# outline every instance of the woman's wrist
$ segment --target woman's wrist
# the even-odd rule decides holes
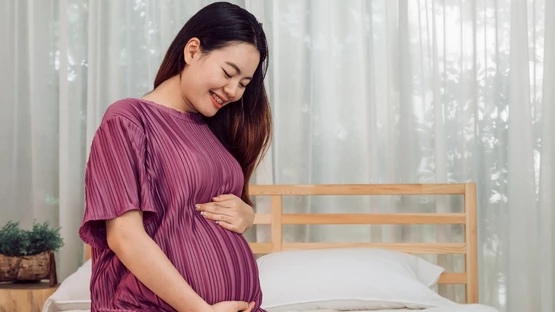
[[[213,312],[212,306],[210,305],[206,302],[199,296],[194,304],[191,304],[192,302],[185,303],[183,309],[180,309],[177,311],[182,312]]]

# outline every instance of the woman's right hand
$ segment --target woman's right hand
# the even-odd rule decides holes
[[[211,306],[213,311],[216,312],[237,312],[239,311],[250,312],[253,310],[254,306],[254,302],[249,303],[242,301],[224,301],[215,304]]]

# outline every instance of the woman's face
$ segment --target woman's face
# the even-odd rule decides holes
[[[197,112],[209,117],[214,116],[220,108],[233,102],[240,100],[244,93],[246,87],[250,82],[259,63],[260,55],[258,51],[253,45],[245,43],[236,43],[206,54],[201,51],[198,39],[192,38],[184,49],[184,54],[186,65],[181,82],[181,95],[192,112]]]

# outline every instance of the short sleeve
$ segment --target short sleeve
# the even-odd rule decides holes
[[[144,223],[147,223],[155,218],[156,212],[152,204],[151,192],[146,167],[146,141],[143,129],[124,117],[114,116],[103,121],[94,136],[85,173],[85,210],[83,222],[79,230],[80,237],[86,243],[94,247],[103,249],[108,247],[107,243],[105,221],[115,218],[130,210],[142,209]]]

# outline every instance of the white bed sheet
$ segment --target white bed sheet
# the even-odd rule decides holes
[[[497,312],[499,311],[491,307],[486,306],[477,304],[471,305],[461,305],[457,307],[449,306],[451,307],[438,307],[430,308],[422,310],[402,309],[394,309],[366,311],[355,311],[358,312],[406,312],[410,311],[414,312],[414,311],[437,312]],[[302,311],[305,312],[340,312],[335,310],[314,310],[312,311]],[[296,311],[288,311],[291,312],[298,312]],[[343,312],[347,311],[340,311]]]
[[[414,311],[437,312],[498,312],[498,310],[488,306],[476,304],[468,305],[460,305],[456,307],[451,306],[449,307],[438,307],[430,308],[422,310],[402,309],[389,309],[383,310],[361,311],[355,311],[358,312],[406,312],[410,311],[414,312]],[[303,312],[341,312],[337,310],[312,310],[310,311],[301,311]],[[300,311],[296,311],[292,310],[291,312],[300,312]],[[340,311],[343,312],[349,312],[347,311]]]
[[[388,310],[359,311],[355,312],[408,312],[412,311],[412,312],[416,311],[433,312],[499,312],[495,309],[487,306],[476,304],[470,305],[461,305],[457,307],[438,307],[421,310],[400,309]],[[340,312],[336,310],[312,310],[310,311],[301,311],[304,312]],[[70,310],[65,312],[90,312],[90,310]],[[289,311],[292,312],[298,312],[296,311]],[[347,311],[340,311],[343,312],[349,312]]]

